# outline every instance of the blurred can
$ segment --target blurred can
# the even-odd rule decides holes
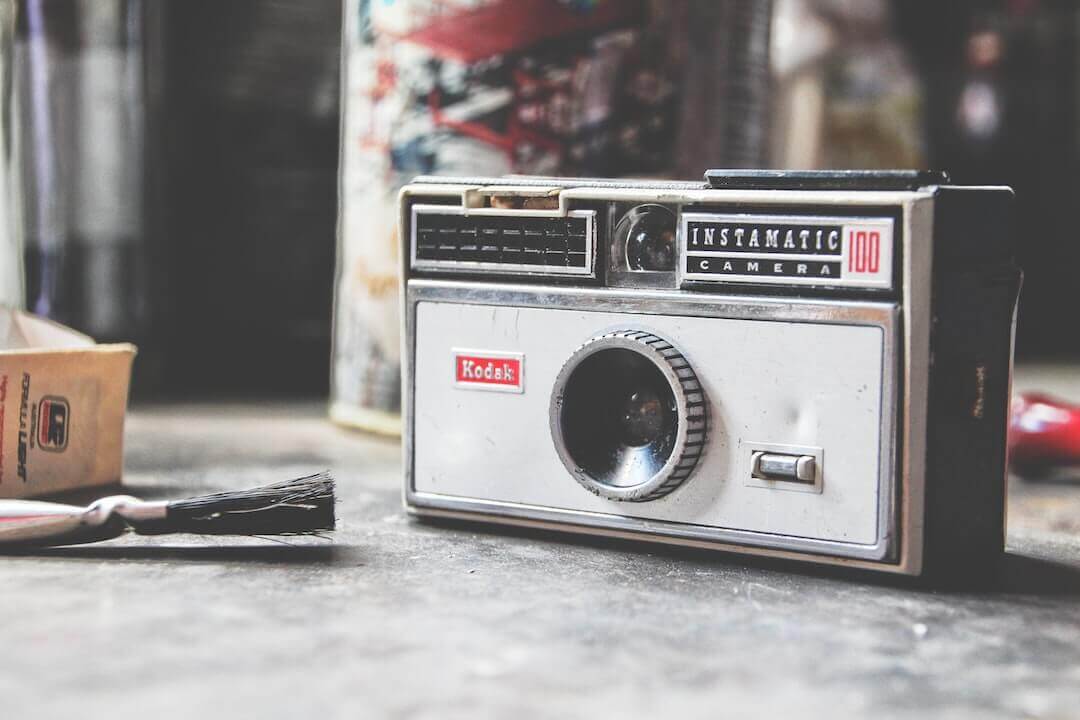
[[[337,422],[379,432],[400,432],[400,411],[396,199],[398,188],[417,174],[477,175],[536,174],[620,176],[701,176],[705,140],[712,166],[748,166],[763,163],[765,111],[767,72],[747,73],[748,68],[767,68],[769,3],[746,0],[681,0],[345,0],[343,23],[342,135],[331,415]],[[742,121],[721,131],[717,127],[693,120],[719,110]]]

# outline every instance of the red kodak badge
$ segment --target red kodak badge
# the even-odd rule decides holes
[[[461,388],[520,393],[524,390],[524,358],[522,353],[488,351],[454,350],[455,384]]]

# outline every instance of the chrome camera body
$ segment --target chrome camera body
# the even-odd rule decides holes
[[[942,175],[914,172],[825,172],[709,171],[705,183],[525,178],[418,178],[401,192],[405,505],[413,514],[607,535],[917,575],[967,575],[992,568],[1003,551],[1006,473],[1005,437],[1019,279],[1009,227],[1012,193],[1007,187],[955,187]]]

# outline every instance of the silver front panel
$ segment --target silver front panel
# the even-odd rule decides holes
[[[414,352],[408,374],[418,385],[407,389],[407,501],[414,506],[594,526],[600,528],[874,560],[894,559],[897,546],[895,456],[897,309],[887,303],[770,300],[659,292],[543,288],[532,291],[518,287],[412,280],[408,290],[409,336]],[[710,427],[706,454],[690,479],[670,495],[644,503],[611,502],[588,493],[565,471],[554,449],[548,424],[548,407],[553,379],[575,348],[593,336],[621,328],[640,328],[667,338],[685,354],[702,380],[709,403]],[[524,359],[523,393],[479,392],[458,388],[453,373],[455,347],[502,353],[519,353]],[[752,450],[763,445],[820,448],[821,478],[817,488],[758,482],[751,475]]]

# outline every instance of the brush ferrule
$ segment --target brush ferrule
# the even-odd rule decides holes
[[[89,526],[102,526],[109,522],[116,514],[118,509],[138,504],[139,500],[130,496],[108,496],[95,501],[84,510],[81,519],[83,524]]]
[[[118,506],[114,511],[130,523],[138,525],[137,523],[164,520],[167,516],[169,504],[165,501],[136,501]]]

